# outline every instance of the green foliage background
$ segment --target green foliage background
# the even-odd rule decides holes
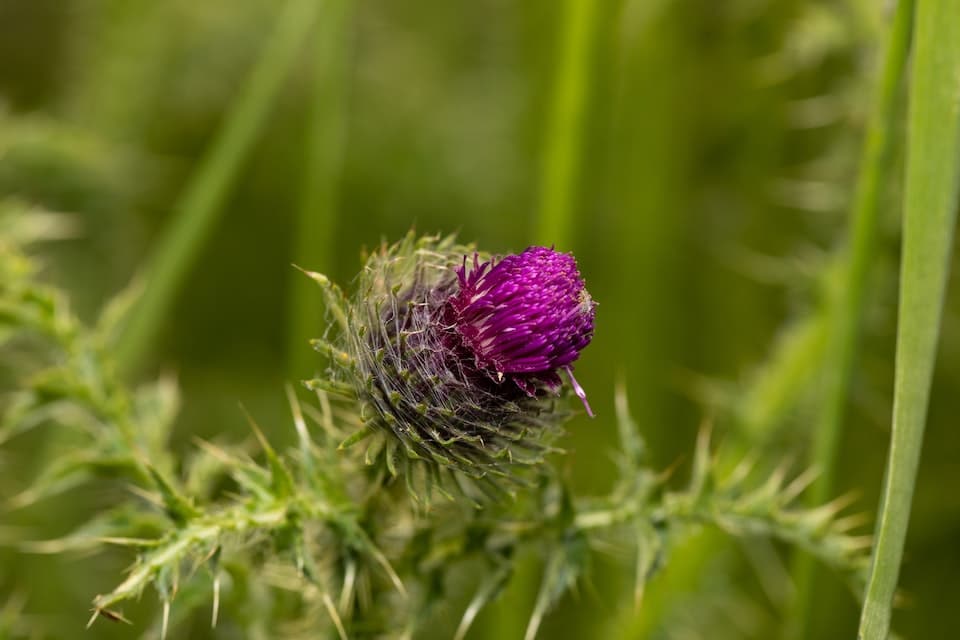
[[[517,251],[536,241],[574,251],[598,307],[597,336],[576,369],[599,417],[572,421],[561,464],[579,494],[600,493],[613,482],[614,385],[622,379],[656,465],[685,477],[700,422],[711,418],[718,440],[773,467],[789,456],[798,472],[807,468],[825,372],[827,307],[838,288],[861,147],[888,19],[879,1],[651,0],[331,2],[315,10],[295,1],[0,0],[0,198],[71,215],[76,234],[41,247],[46,279],[66,289],[81,317],[89,319],[144,266],[178,212],[219,211],[169,307],[156,314],[157,336],[130,376],[175,372],[184,396],[173,449],[189,450],[192,438],[248,437],[238,402],[242,402],[276,444],[292,442],[283,383],[310,376],[316,363],[305,341],[323,330],[319,296],[290,265],[291,261],[347,284],[360,266],[360,248],[402,236],[408,230],[455,232],[492,252]],[[649,584],[639,614],[627,607],[633,580],[616,551],[595,563],[586,584],[545,620],[541,638],[771,638],[789,634],[791,551],[763,543],[736,543],[706,531],[675,552],[669,566]],[[927,433],[902,574],[903,601],[893,624],[907,638],[951,638],[953,604],[960,596],[960,509],[956,389],[960,381],[960,323],[955,295],[948,297]],[[863,306],[863,328],[845,413],[832,494],[856,491],[858,510],[874,513],[879,495],[891,415],[902,148],[894,144],[892,177],[880,185],[880,221]],[[15,626],[40,630],[35,637],[77,637],[93,594],[109,591],[131,558],[123,549],[94,557],[25,555],[3,547],[0,551],[0,637]],[[57,537],[116,495],[86,489],[2,515],[0,534],[26,531],[34,539]],[[520,638],[536,594],[537,559],[532,556],[496,605],[482,613],[470,638]],[[853,638],[859,606],[837,578],[822,571],[815,575],[808,638]],[[21,491],[51,441],[39,431],[0,448],[0,501]],[[268,66],[262,52],[285,5],[302,5],[309,20],[287,66],[279,53]],[[243,117],[252,147],[204,161],[232,111],[260,95],[265,118]],[[97,623],[95,637],[138,638],[155,612],[149,597],[127,613],[136,627]],[[196,195],[197,179],[233,163],[238,172],[217,197]],[[280,93],[252,90],[247,77],[256,65]],[[3,367],[3,388],[14,386],[16,367]],[[447,637],[464,604],[452,603]],[[206,633],[198,620],[189,637]]]

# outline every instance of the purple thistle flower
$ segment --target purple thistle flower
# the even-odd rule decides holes
[[[531,247],[518,255],[508,255],[496,263],[492,260],[481,264],[478,255],[474,254],[473,267],[468,274],[466,255],[457,273],[461,290],[448,301],[450,317],[465,346],[473,355],[476,367],[499,382],[509,379],[532,397],[540,383],[555,391],[561,386],[556,371],[562,368],[567,372],[574,390],[581,399],[589,415],[593,416],[584,392],[573,376],[571,365],[592,339],[596,304],[586,290],[573,256],[542,247]]]
[[[382,460],[392,475],[422,462],[433,480],[443,467],[473,479],[479,487],[500,488],[497,479],[521,480],[520,470],[541,464],[569,413],[549,396],[558,394],[562,383],[557,371],[566,370],[573,388],[592,416],[585,394],[572,376],[572,365],[593,335],[595,304],[586,291],[573,256],[534,246],[522,253],[489,260],[451,238],[409,236],[397,244],[383,246],[368,257],[349,300],[327,282],[327,296],[341,331],[335,343],[320,338],[315,345],[332,355],[327,377],[310,381],[311,387],[327,389],[358,403],[367,434],[378,432],[387,438],[370,443],[367,455]]]

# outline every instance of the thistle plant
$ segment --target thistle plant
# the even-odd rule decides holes
[[[731,468],[713,454],[707,429],[696,444],[689,483],[674,485],[669,474],[649,467],[640,428],[630,418],[625,393],[617,391],[618,480],[607,495],[576,497],[550,459],[576,396],[589,414],[591,410],[571,368],[593,335],[595,307],[572,256],[539,246],[498,258],[448,238],[411,236],[371,253],[349,297],[323,275],[307,272],[320,286],[332,323],[313,345],[326,356],[326,373],[305,383],[314,394],[309,403],[287,390],[297,445],[289,453],[275,450],[253,418],[248,418],[260,452],[243,445],[198,441],[194,453],[175,457],[168,444],[177,404],[175,386],[168,380],[131,389],[115,374],[110,347],[125,317],[125,304],[111,305],[96,328],[85,327],[70,311],[65,296],[37,282],[34,264],[18,243],[4,243],[0,256],[0,326],[9,337],[30,334],[43,338],[48,366],[27,376],[6,405],[0,445],[41,424],[69,433],[69,450],[57,451],[29,483],[7,499],[5,509],[18,509],[95,478],[133,488],[126,500],[97,512],[63,539],[38,541],[22,536],[2,540],[26,552],[64,553],[120,545],[136,555],[132,568],[113,590],[93,598],[94,616],[126,620],[122,605],[152,587],[161,602],[156,628],[160,636],[207,601],[214,625],[242,626],[251,637],[415,638],[443,620],[445,607],[469,589],[475,591],[451,633],[462,639],[481,610],[509,584],[517,557],[526,549],[542,554],[544,576],[524,635],[532,639],[554,603],[588,574],[592,555],[610,546],[635,558],[635,605],[678,541],[703,527],[716,527],[735,536],[768,536],[805,549],[846,576],[859,594],[869,540],[852,532],[860,520],[838,517],[844,501],[805,509],[796,504],[812,473],[790,479],[784,466],[765,476],[746,462]]]

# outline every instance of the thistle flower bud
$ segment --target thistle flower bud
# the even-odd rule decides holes
[[[338,349],[350,357],[333,361],[333,380],[353,387],[369,424],[401,444],[409,459],[425,460],[436,468],[446,467],[479,479],[491,475],[514,477],[513,467],[539,463],[567,413],[555,400],[562,386],[557,370],[565,370],[588,412],[585,395],[572,376],[571,365],[592,338],[595,304],[585,289],[573,257],[538,246],[496,261],[448,238],[427,237],[416,239],[411,235],[398,244],[381,248],[368,258],[354,295],[346,304],[343,338]]]

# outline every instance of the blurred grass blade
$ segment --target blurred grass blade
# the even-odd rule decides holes
[[[798,320],[781,331],[770,354],[741,394],[736,406],[739,428],[747,440],[761,442],[769,441],[775,430],[791,413],[796,411],[804,390],[808,388],[822,366],[827,343],[828,319],[825,313],[819,311]]]
[[[840,283],[828,300],[828,329],[825,359],[821,366],[823,395],[818,418],[813,435],[812,463],[821,473],[808,495],[810,505],[823,504],[833,490],[834,471],[867,296],[868,278],[876,251],[881,191],[892,179],[891,151],[894,145],[893,134],[897,129],[898,105],[909,48],[914,6],[914,0],[900,0],[890,29],[863,148],[858,183],[852,210],[848,245],[843,254]],[[794,569],[797,591],[792,617],[788,622],[788,637],[806,637],[806,626],[810,622],[814,575],[813,559],[805,554],[797,554]]]
[[[147,267],[147,276],[143,297],[133,310],[118,344],[117,357],[121,368],[129,372],[138,366],[160,327],[166,321],[177,294],[222,211],[222,206],[256,138],[292,64],[312,28],[322,3],[315,0],[289,0],[259,59],[211,146],[176,205],[173,218],[159,241]]]
[[[556,245],[563,249],[570,249],[573,229],[572,217],[577,195],[577,186],[590,83],[589,73],[599,4],[593,0],[565,0],[563,9],[559,52],[553,77],[553,92],[544,139],[540,191],[540,207],[535,239],[541,245]]]
[[[572,243],[574,206],[576,202],[583,150],[583,134],[588,122],[587,111],[590,83],[590,70],[601,3],[590,0],[564,0],[559,14],[558,45],[553,62],[552,87],[545,128],[542,132],[539,207],[534,223],[534,243],[569,250]],[[529,560],[517,564],[510,586],[502,602],[524,602],[530,600],[536,588],[536,566]],[[498,612],[498,627],[489,633],[492,638],[512,633],[524,623],[520,607],[502,605]]]
[[[853,208],[849,242],[838,295],[832,305],[826,362],[822,368],[828,379],[824,386],[826,393],[815,436],[815,461],[822,472],[809,503],[816,504],[825,501],[831,489],[837,442],[849,388],[867,293],[867,280],[875,251],[881,194],[885,184],[892,180],[891,150],[894,145],[891,134],[896,131],[897,103],[909,49],[914,0],[900,0],[892,26],[878,90],[866,136],[857,191]]]
[[[352,0],[327,0],[321,12],[314,41],[313,99],[309,115],[306,164],[302,182],[302,198],[294,241],[294,262],[312,270],[329,273],[334,261],[336,219],[339,181],[346,134],[347,76]],[[309,339],[316,337],[323,324],[323,301],[312,284],[296,272],[291,272],[292,283],[289,302],[288,373],[299,378],[310,377],[318,359],[307,347]]]
[[[960,0],[931,0],[918,4],[913,42],[914,50],[909,109],[900,293],[894,392],[893,429],[872,565],[858,635],[863,640],[884,640],[889,632],[892,600],[896,589],[920,454],[937,345],[941,311],[948,277],[960,177]]]

